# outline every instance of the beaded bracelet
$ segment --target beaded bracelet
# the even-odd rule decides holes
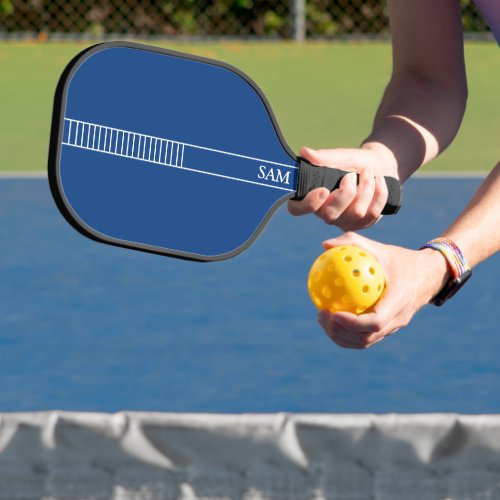
[[[425,244],[421,249],[428,248],[438,251],[444,256],[451,270],[453,277],[432,301],[436,305],[440,306],[448,299],[452,297],[470,277],[472,273],[471,269],[459,247],[451,240],[447,238],[436,238]]]
[[[460,248],[451,240],[447,238],[436,238],[425,244],[422,248],[430,248],[438,251],[443,254],[451,269],[454,279],[462,275],[470,269],[466,260]]]

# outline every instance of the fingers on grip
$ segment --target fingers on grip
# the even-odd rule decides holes
[[[299,158],[299,171],[296,194],[293,200],[301,200],[311,191],[320,187],[324,187],[331,191],[338,188],[343,177],[349,172],[329,167],[315,166],[303,158]],[[388,197],[387,202],[381,214],[387,215],[396,213],[399,209],[401,205],[402,190],[399,181],[395,178],[386,176],[384,177],[388,190]],[[359,174],[356,179],[359,181]]]

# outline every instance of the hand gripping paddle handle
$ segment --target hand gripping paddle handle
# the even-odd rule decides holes
[[[325,187],[331,191],[338,188],[343,177],[350,172],[324,166],[315,166],[306,160],[298,157],[299,170],[296,195],[293,200],[302,200],[311,190],[321,187]],[[397,213],[401,205],[402,191],[401,185],[395,177],[384,176],[388,190],[388,197],[387,202],[381,213],[385,215],[393,214]],[[357,175],[357,182],[359,182],[359,175]]]

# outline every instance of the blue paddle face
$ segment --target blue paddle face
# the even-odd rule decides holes
[[[53,193],[66,218],[84,234],[104,242],[198,260],[215,260],[230,257],[240,252],[251,243],[277,206],[294,195],[298,171],[295,158],[282,139],[265,99],[252,82],[228,66],[172,52],[126,43],[111,43],[96,46],[77,57],[69,66],[58,87],[53,125],[49,174]]]

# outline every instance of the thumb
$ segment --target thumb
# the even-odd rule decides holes
[[[387,252],[387,246],[381,243],[361,235],[354,232],[347,232],[339,236],[322,242],[322,246],[326,251],[334,247],[343,246],[356,246],[365,250],[369,253],[373,255],[383,268],[385,273],[390,263],[389,256]]]
[[[313,164],[319,166],[326,166],[339,168],[346,167],[357,172],[364,163],[364,152],[359,150],[353,149],[335,148],[337,149],[321,149],[317,150],[306,147],[302,147],[299,152],[300,156],[304,158]]]
[[[314,165],[319,166],[323,166],[324,164],[323,159],[324,155],[321,155],[320,152],[311,148],[306,147],[302,147],[299,152],[299,155]]]
[[[321,245],[327,250],[336,246],[349,245],[353,245],[362,247],[369,251],[370,240],[354,232],[347,232],[337,237],[326,240]]]

